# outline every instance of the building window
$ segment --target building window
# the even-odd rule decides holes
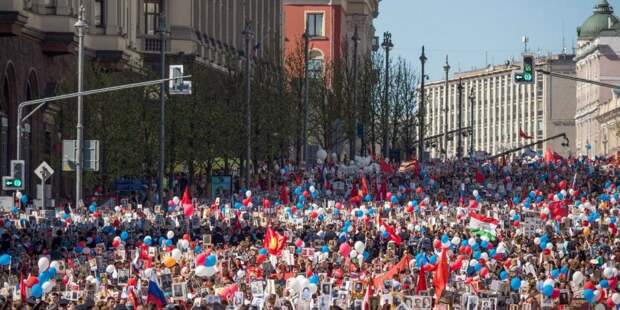
[[[315,50],[311,51],[310,51],[309,55],[308,68],[308,74],[310,78],[320,78],[323,74],[324,59],[322,54],[320,51]]]
[[[105,25],[105,0],[95,0],[94,3],[94,23],[96,27],[104,27]]]
[[[145,26],[145,34],[150,35],[154,35],[158,31],[159,25],[159,18],[161,11],[160,3],[161,4],[160,0],[145,0],[144,4]]]
[[[324,36],[323,29],[323,18],[324,14],[322,13],[310,13],[306,15],[307,23],[306,25],[308,34],[311,37],[320,37]]]

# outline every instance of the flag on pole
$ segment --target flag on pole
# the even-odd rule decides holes
[[[426,291],[427,289],[426,277],[425,272],[421,266],[419,269],[419,271],[418,278],[415,291],[416,293],[417,294],[418,294],[423,291]]]
[[[155,305],[157,309],[162,309],[167,303],[167,301],[164,293],[159,286],[156,281],[155,274],[152,274],[149,282],[147,300],[147,304],[151,305]]]
[[[495,232],[498,222],[496,219],[480,215],[474,212],[470,212],[470,217],[469,228],[472,233],[478,235],[483,236],[487,236],[491,240],[496,239]]]
[[[282,250],[286,245],[286,236],[281,235],[275,231],[270,227],[268,227],[265,233],[264,246],[268,251],[272,255],[276,255],[276,256],[280,255]]]
[[[449,265],[448,267],[446,248],[442,248],[441,256],[436,270],[433,276],[433,280],[435,291],[435,296],[437,304],[442,294],[447,284],[449,277]]]
[[[369,283],[366,293],[364,297],[363,306],[363,310],[370,310],[371,306],[371,299],[374,294],[374,290],[373,283],[372,279]]]
[[[362,171],[361,176],[362,174],[361,181],[361,188],[363,196],[364,196],[368,195],[369,191],[368,190],[368,186],[366,177],[364,173]]]
[[[397,246],[400,246],[401,242],[402,242],[401,238],[395,232],[394,228],[382,221],[384,220],[380,219],[379,220],[379,224],[384,227],[389,236],[389,239],[395,242]]]
[[[532,139],[533,137],[528,135],[521,129],[519,129],[519,134],[520,138],[525,139]]]

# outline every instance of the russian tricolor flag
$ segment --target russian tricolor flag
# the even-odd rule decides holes
[[[152,304],[156,305],[157,309],[162,309],[167,303],[165,295],[163,291],[161,290],[156,281],[155,275],[152,275],[150,280],[149,281],[147,301],[147,304]]]

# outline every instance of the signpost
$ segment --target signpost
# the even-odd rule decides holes
[[[51,166],[44,161],[34,170],[35,175],[41,180],[42,195],[41,193],[42,207],[42,209],[46,210],[47,204],[46,206],[45,188],[45,184],[48,179],[54,174],[54,171]]]

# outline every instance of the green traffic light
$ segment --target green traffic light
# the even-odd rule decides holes
[[[532,81],[532,74],[530,73],[524,73],[523,76],[523,80],[528,81]]]
[[[21,187],[22,183],[22,180],[20,179],[14,179],[13,184],[15,185],[13,186],[20,187]]]

